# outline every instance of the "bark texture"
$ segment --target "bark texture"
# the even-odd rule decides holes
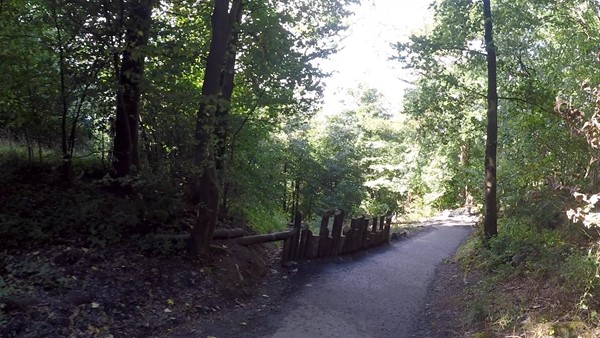
[[[497,189],[496,174],[497,136],[497,113],[498,105],[497,82],[496,50],[493,41],[493,31],[490,0],[483,0],[484,6],[485,28],[485,39],[487,55],[488,80],[487,99],[488,103],[487,116],[487,132],[486,145],[485,168],[485,204],[484,227],[484,236],[489,239],[497,234],[497,200],[496,193]]]
[[[237,59],[237,50],[239,42],[239,35],[242,16],[242,7],[241,3],[235,7],[235,11],[232,10],[229,15],[230,25],[229,29],[231,33],[229,39],[225,58],[224,67],[221,74],[221,102],[223,102],[223,108],[216,111],[216,127],[215,131],[216,143],[216,166],[223,188],[220,208],[222,217],[228,213],[228,192],[231,183],[226,174],[227,170],[226,156],[229,134],[230,103],[234,88],[235,71],[235,67]],[[230,143],[230,147],[235,146]]]
[[[140,103],[142,88],[142,82],[144,74],[144,54],[143,47],[147,45],[151,19],[152,0],[135,0],[127,3],[128,15],[126,23],[126,45],[122,55],[120,69],[117,74],[119,81],[117,92],[117,108],[115,126],[114,153],[114,166],[117,176],[121,177],[131,173],[131,168],[139,169],[140,164],[139,157],[139,137]]]
[[[199,174],[192,187],[194,201],[198,207],[198,217],[195,225],[191,232],[191,253],[195,256],[202,256],[207,253],[215,230],[219,212],[219,205],[221,194],[221,189],[217,169],[217,162],[215,154],[215,135],[217,123],[217,113],[229,104],[222,96],[222,74],[225,66],[228,47],[233,27],[232,17],[240,10],[242,0],[235,0],[230,4],[230,0],[215,0],[211,23],[212,31],[210,49],[207,59],[202,91],[202,98],[197,116],[195,139],[196,143],[194,161],[199,170]]]

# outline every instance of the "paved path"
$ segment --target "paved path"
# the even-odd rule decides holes
[[[346,264],[331,264],[320,273],[308,278],[296,293],[288,298],[285,305],[280,312],[266,317],[266,322],[262,323],[269,332],[255,333],[257,337],[291,338],[328,337],[360,338],[371,337],[410,337],[410,331],[417,314],[423,309],[428,286],[434,275],[436,266],[452,254],[465,239],[471,229],[467,219],[455,218],[441,218],[430,221],[431,229],[406,240],[396,242],[386,249],[378,251]]]

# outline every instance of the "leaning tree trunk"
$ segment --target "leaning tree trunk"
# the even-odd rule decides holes
[[[144,71],[144,47],[147,43],[151,21],[152,0],[133,0],[128,5],[128,12],[126,38],[126,45],[122,55],[121,65],[117,75],[119,80],[119,85],[117,91],[117,106],[115,126],[114,151],[114,167],[118,177],[127,176],[133,166],[137,171],[140,165],[139,158],[139,122],[141,91],[141,87]]]
[[[212,34],[209,53],[207,58],[202,90],[202,97],[197,116],[195,139],[196,141],[194,161],[199,170],[198,177],[194,180],[192,188],[193,200],[198,205],[198,217],[195,225],[191,232],[191,254],[198,256],[205,255],[208,251],[218,219],[221,190],[216,165],[215,150],[213,145],[217,111],[223,107],[221,100],[221,77],[225,62],[232,26],[230,19],[229,0],[216,0],[211,19]],[[241,0],[234,0],[231,9],[231,13],[236,13],[241,4]]]
[[[227,215],[228,201],[229,179],[226,174],[227,170],[227,164],[225,160],[229,131],[230,102],[234,88],[235,70],[237,55],[237,49],[239,41],[239,26],[241,25],[242,13],[242,7],[241,3],[230,13],[229,20],[230,25],[228,28],[230,35],[224,65],[221,76],[221,87],[220,102],[224,103],[223,108],[216,110],[216,126],[215,130],[216,144],[216,167],[222,186],[222,195],[220,209],[221,216]]]
[[[487,101],[488,105],[487,114],[487,131],[486,146],[485,169],[485,205],[484,228],[484,235],[487,240],[497,234],[497,198],[496,193],[497,189],[496,174],[497,132],[497,112],[498,106],[497,83],[496,50],[493,42],[491,9],[490,0],[483,0],[484,6],[485,28],[485,39],[487,55],[488,80]]]

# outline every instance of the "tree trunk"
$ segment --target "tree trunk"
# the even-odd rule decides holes
[[[234,0],[230,12],[229,8],[230,0],[215,0],[211,22],[212,32],[210,48],[206,64],[206,68],[203,81],[202,96],[197,116],[195,139],[196,143],[194,161],[200,172],[192,187],[193,195],[193,201],[198,205],[198,217],[195,225],[191,232],[191,255],[202,256],[207,253],[212,239],[219,213],[219,206],[221,191],[216,165],[215,150],[213,145],[216,123],[216,114],[222,107],[221,96],[221,76],[224,68],[228,46],[231,34],[232,24],[230,23],[231,13],[236,13],[241,5],[241,0]]]
[[[292,197],[292,202],[291,208],[292,206],[291,213],[291,222],[293,222],[296,216],[296,214],[299,210],[300,187],[300,179],[296,178],[292,184],[293,184]]]
[[[492,21],[490,0],[483,0],[484,4],[485,30],[485,39],[487,55],[488,81],[487,101],[488,105],[487,114],[487,131],[486,146],[485,169],[485,205],[484,228],[484,235],[487,240],[497,234],[497,200],[496,193],[497,189],[496,176],[497,131],[497,113],[498,105],[497,82],[496,52],[492,34]]]
[[[144,54],[143,47],[147,44],[151,20],[151,10],[153,0],[134,0],[127,4],[128,8],[126,39],[126,45],[122,55],[120,71],[118,72],[119,84],[117,92],[117,106],[115,126],[114,151],[114,167],[118,177],[129,175],[132,167],[137,171],[140,165],[139,158],[139,135],[138,137],[141,92],[141,86],[144,70]]]
[[[283,184],[283,190],[282,209],[285,213],[286,212],[288,211],[287,200],[288,196],[287,195],[287,188],[288,184],[287,177],[287,162],[284,162],[283,171],[283,177],[284,175]]]
[[[65,56],[64,43],[60,25],[58,21],[57,5],[56,1],[52,1],[52,15],[56,31],[56,40],[58,48],[60,83],[61,118],[61,147],[62,153],[61,178],[66,181],[69,181],[71,177],[71,158],[68,149],[67,127],[68,109],[68,92],[66,86],[66,73]]]
[[[221,205],[221,217],[227,214],[228,191],[229,185],[226,170],[225,156],[227,148],[227,141],[229,133],[229,121],[231,97],[234,89],[235,67],[237,56],[237,49],[239,41],[239,27],[241,23],[242,13],[242,6],[241,1],[235,5],[229,15],[229,23],[228,30],[230,34],[225,58],[224,67],[221,74],[221,88],[220,101],[223,105],[221,109],[217,109],[216,114],[216,126],[215,130],[216,144],[216,168],[218,172],[220,180],[223,184],[222,191],[223,191]]]

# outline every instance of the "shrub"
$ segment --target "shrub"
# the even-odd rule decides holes
[[[247,206],[243,211],[246,218],[252,228],[259,233],[268,233],[285,229],[288,223],[287,216],[285,213],[272,209],[262,207],[257,205]]]
[[[537,270],[541,273],[545,272],[559,261],[563,260],[565,255],[569,251],[572,246],[565,241],[561,232],[553,230],[529,225],[522,220],[516,219],[509,220],[503,219],[499,225],[498,235],[490,239],[487,247],[483,245],[479,252],[479,259],[481,266],[488,270],[500,272],[512,267],[523,267],[527,270]]]

